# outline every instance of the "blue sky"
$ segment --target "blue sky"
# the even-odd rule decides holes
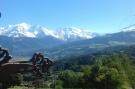
[[[15,24],[23,22],[29,23],[30,24],[35,25],[37,24],[42,25],[50,29],[56,29],[60,27],[77,27],[85,29],[89,29],[95,32],[103,33],[120,31],[120,29],[129,25],[135,23],[135,0],[0,0],[0,12],[2,13],[2,17],[0,20],[0,26],[6,26],[10,24]]]

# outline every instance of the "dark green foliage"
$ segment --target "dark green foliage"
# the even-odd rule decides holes
[[[23,81],[23,75],[19,73],[15,74],[8,74],[10,75],[6,76],[7,78],[6,79],[1,81],[0,83],[2,84],[0,87],[0,89],[6,89],[11,86],[16,86],[20,85]]]
[[[20,85],[22,83],[23,79],[23,78],[22,74],[18,73],[16,74],[11,74],[9,78],[8,83],[10,86]]]
[[[60,71],[68,69],[69,70],[80,71],[82,65],[89,65],[93,64],[93,63],[95,59],[96,58],[92,55],[88,55],[84,56],[79,55],[81,56],[75,57],[74,56],[66,58],[61,60],[55,61],[54,70],[56,71]]]
[[[94,63],[91,65],[82,65],[81,68],[80,72],[75,72],[71,70],[67,70],[63,72],[59,75],[59,80],[62,81],[62,84],[64,88],[83,88],[100,89],[127,89],[134,88],[135,82],[135,69],[132,62],[128,57],[127,55],[119,54],[120,55],[115,54],[114,55],[108,56],[101,56],[96,58]]]
[[[67,70],[63,72],[59,75],[59,79],[63,81],[63,87],[70,88],[75,87],[73,88],[78,88],[79,80],[80,82],[81,74],[79,73],[74,72],[71,70]]]
[[[62,85],[63,87],[63,81],[59,80],[56,80],[55,83],[55,87],[53,88],[58,89],[63,89]]]

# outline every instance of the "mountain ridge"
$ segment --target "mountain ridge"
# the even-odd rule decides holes
[[[0,27],[3,30],[0,30],[0,45],[9,49],[10,52],[15,56],[30,56],[35,52],[42,52],[48,56],[49,57],[55,58],[58,59],[69,56],[76,55],[85,54],[89,54],[97,51],[102,50],[107,47],[121,46],[124,45],[134,45],[135,43],[135,31],[129,28],[127,31],[123,31],[115,33],[106,34],[104,35],[96,36],[92,38],[87,39],[87,34],[91,34],[91,31],[90,33],[85,33],[85,31],[75,28],[69,29],[71,28],[62,28],[62,30],[60,29],[57,30],[57,35],[55,35],[54,36],[53,31],[41,26],[35,26],[35,27],[30,29],[31,26],[26,24],[20,24],[23,25],[25,26],[17,27],[21,25],[19,24],[17,25],[13,26],[9,25],[9,27],[8,29]],[[40,36],[38,38],[34,37],[24,37],[24,35],[29,29],[29,31],[27,32],[32,32],[36,34],[38,33],[37,30],[39,30],[39,28],[44,30],[43,32],[43,30],[40,30],[39,33],[41,33],[36,36]],[[1,34],[6,34],[7,32],[12,33],[13,30],[13,33],[16,33],[15,35],[10,35],[9,37]],[[86,38],[83,39],[78,37],[83,36],[83,34],[86,34]],[[19,31],[22,32],[19,36],[21,37],[16,37],[16,34],[18,34]],[[57,36],[61,36],[61,38],[63,38],[64,35],[64,39],[60,39],[59,40]],[[82,33],[82,35],[78,36],[79,33]],[[8,31],[4,32],[5,29]],[[73,37],[74,38],[69,38],[69,37]],[[18,30],[15,28],[19,28]],[[77,34],[77,39],[76,37]],[[45,35],[44,32],[45,31]],[[82,32],[84,31],[84,33]],[[54,37],[55,36],[57,37]]]
[[[25,23],[19,23],[21,24],[10,25],[6,27],[0,27],[0,35],[11,37],[25,37],[38,38],[42,38],[48,36],[54,37],[54,38],[66,41],[71,40],[89,39],[90,39],[98,35],[97,33],[91,32],[87,30],[87,31],[83,29],[81,29],[74,27],[61,28],[54,30],[47,29],[46,27],[38,25],[33,26],[29,24]]]

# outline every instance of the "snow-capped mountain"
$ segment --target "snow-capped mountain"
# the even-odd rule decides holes
[[[85,30],[74,27],[62,28],[56,30],[52,30],[45,28],[47,27],[39,26],[40,25],[33,26],[29,24],[25,23],[19,23],[21,24],[10,25],[6,27],[0,27],[0,35],[11,37],[27,37],[38,38],[42,38],[48,36],[49,36],[62,40],[72,40],[85,39],[89,39],[94,37],[98,35],[95,33],[90,32]]]
[[[35,37],[35,35],[33,33],[29,32],[29,29],[32,27],[30,25],[25,23],[21,23],[21,24],[10,25],[6,27],[0,27],[0,35],[11,37]]]
[[[135,24],[131,24],[133,25],[130,25],[121,29],[121,30],[125,32],[128,31],[128,32],[131,31],[135,31]]]
[[[70,40],[83,39],[90,39],[98,35],[95,33],[90,32],[86,30],[81,29],[74,27],[69,27],[67,28],[60,28],[56,30],[55,35],[59,37],[59,39],[66,40]]]

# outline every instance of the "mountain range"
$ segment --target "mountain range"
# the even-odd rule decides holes
[[[47,37],[49,36],[59,40],[69,41],[73,41],[83,39],[89,39],[94,37],[98,35],[97,33],[93,33],[87,30],[88,31],[74,27],[61,28],[54,30],[46,29],[48,28],[38,25],[32,26],[32,25],[25,23],[19,23],[21,24],[10,25],[6,27],[0,27],[0,35],[6,36],[9,37],[22,37],[37,38],[42,38]]]
[[[35,26],[29,25],[31,24],[21,23],[22,24],[10,25],[6,27],[0,27],[0,45],[2,45],[4,47],[8,48],[11,54],[16,57],[18,56],[21,57],[31,57],[34,52],[42,52],[47,56],[53,59],[61,59],[65,57],[75,56],[77,55],[90,54],[97,51],[100,51],[106,48],[118,46],[134,45],[135,43],[135,33],[134,26],[135,25],[124,28],[123,31],[102,35],[82,29],[76,28],[75,27],[61,28],[54,30],[50,30],[42,26],[37,25]]]

